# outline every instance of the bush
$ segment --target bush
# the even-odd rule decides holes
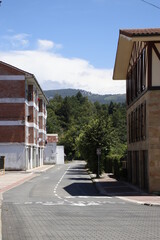
[[[107,155],[104,161],[104,171],[107,173],[112,173],[113,169],[113,161],[112,157]]]
[[[120,160],[121,156],[119,155],[109,155],[107,156],[106,157],[104,163],[104,168],[105,172],[110,173],[112,172],[114,174],[115,178],[119,179],[121,176],[122,169],[121,165],[121,161]]]

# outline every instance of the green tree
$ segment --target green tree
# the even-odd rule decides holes
[[[98,168],[97,163],[98,165],[96,150],[97,152],[97,148],[100,148],[101,150],[101,155],[100,170],[100,174],[103,170],[103,161],[106,154],[110,147],[109,140],[108,132],[107,121],[105,121],[102,119],[95,119],[91,121],[90,122],[88,125],[84,127],[84,129],[80,134],[78,139],[77,139],[79,150],[84,159],[87,161],[87,164],[89,168],[93,173],[97,173]]]
[[[63,136],[61,136],[60,143],[60,144],[65,146],[65,153],[67,157],[67,160],[70,160],[75,159],[76,155],[75,152],[76,154],[76,143],[75,139],[77,138],[77,130],[75,126],[72,126],[69,130],[65,132]]]
[[[111,154],[118,154],[121,158],[126,151],[127,133],[126,130],[126,108],[125,104],[118,104],[114,103],[113,105],[112,103],[112,114],[109,115],[111,120],[111,128],[112,130],[110,134],[111,136],[112,147],[111,150]]]
[[[58,115],[57,114],[58,109],[61,107],[63,100],[61,96],[56,95],[54,98],[55,99],[50,100],[48,105],[47,106],[47,133],[57,133],[61,135],[63,131],[63,128],[61,127],[61,123]]]

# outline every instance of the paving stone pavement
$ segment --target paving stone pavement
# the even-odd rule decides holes
[[[158,240],[160,235],[159,222],[159,211],[154,207],[150,208],[146,206],[142,206],[132,205],[128,203],[123,206],[123,207],[117,204],[111,204],[99,205],[98,207],[92,206],[83,207],[77,206],[68,206],[64,205],[60,206],[44,206],[40,204],[22,204],[14,207],[12,203],[5,203],[4,208],[5,213],[3,223],[5,225],[10,226],[8,229],[4,227],[3,234],[9,237],[4,240],[26,240],[24,239],[45,240],[52,239],[56,240],[67,239],[71,240],[73,239],[88,240],[93,239],[100,240],[124,240],[133,239],[138,240],[142,239],[149,240]],[[20,217],[19,212],[23,213]]]
[[[32,169],[25,171],[5,171],[5,173],[4,174],[0,174],[0,240],[2,240],[2,231],[1,216],[1,212],[3,197],[3,193],[27,181],[31,179],[36,176],[37,176],[38,173],[46,171],[50,168],[54,167],[50,165],[43,165],[43,166],[35,168],[36,169]]]
[[[148,207],[150,206],[138,205],[136,204],[137,200],[133,203],[117,198],[116,192],[117,194],[116,186],[114,191],[109,186],[105,185],[107,176],[104,177],[97,180],[98,185],[102,187],[98,190],[103,190],[103,193],[99,195],[94,194],[79,196],[77,191],[71,189],[71,186],[77,187],[78,191],[82,193],[80,187],[86,185],[89,187],[91,186],[90,181],[84,170],[79,170],[84,166],[77,167],[75,164],[75,168],[72,164],[70,168],[65,167],[55,167],[55,171],[49,175],[47,173],[41,176],[31,179],[22,186],[5,193],[6,198],[3,204],[3,233],[6,238],[2,240],[46,240],[50,239],[59,240],[63,239],[68,240],[91,240],[89,239],[96,240],[128,240],[132,239],[137,240],[158,240],[160,235],[160,208],[156,206]],[[31,189],[32,198],[24,198],[22,191],[25,186],[26,192]],[[38,185],[37,179],[43,180],[43,184]],[[109,188],[112,192],[109,197]],[[48,193],[49,198],[45,197]],[[34,175],[38,176],[38,172]],[[117,196],[119,197],[127,197],[125,196]],[[64,191],[65,188],[68,192]]]

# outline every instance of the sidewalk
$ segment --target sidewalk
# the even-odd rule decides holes
[[[44,165],[39,167],[25,171],[5,171],[5,174],[1,175],[0,176],[0,193],[2,193],[20,184],[21,184],[26,181],[36,176],[37,173],[43,172],[47,170],[52,167],[54,166],[52,165]]]
[[[139,204],[141,204],[151,206],[160,206],[160,196],[155,195],[151,194],[148,194],[142,191],[133,185],[128,183],[129,182],[117,181],[115,178],[114,179],[112,174],[105,174],[107,173],[103,174],[101,178],[95,178],[95,175],[91,175],[91,177],[97,188],[99,192],[103,195],[105,195],[117,197],[121,199]]]

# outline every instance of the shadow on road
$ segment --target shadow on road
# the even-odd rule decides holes
[[[83,182],[81,183],[73,183],[64,188],[65,191],[72,196],[99,196],[99,195],[96,189],[93,184],[94,183],[87,183]]]
[[[99,193],[99,192],[91,180],[90,176],[89,176],[87,171],[85,167],[85,164],[81,164],[81,165],[74,166],[68,169],[66,173],[66,174],[68,178],[71,182],[71,184],[65,187],[64,188],[65,191],[72,196],[105,196],[100,194]]]

